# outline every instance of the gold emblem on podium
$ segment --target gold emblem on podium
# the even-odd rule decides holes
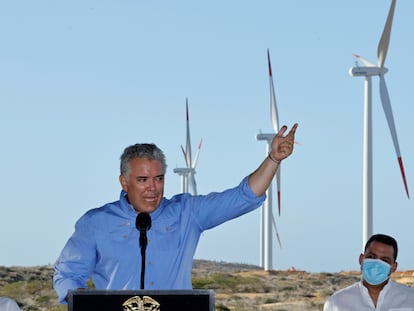
[[[157,301],[152,298],[148,296],[143,296],[142,300],[139,296],[134,296],[125,301],[122,305],[124,311],[160,311],[160,305]]]

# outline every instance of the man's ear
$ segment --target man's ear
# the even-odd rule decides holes
[[[398,266],[398,262],[396,261],[392,264],[391,269],[391,273],[395,272],[396,271]]]
[[[122,187],[123,191],[128,192],[128,183],[126,179],[123,175],[120,175],[119,177],[119,181]]]
[[[364,260],[364,254],[361,253],[359,256],[359,263],[362,268],[363,258]]]

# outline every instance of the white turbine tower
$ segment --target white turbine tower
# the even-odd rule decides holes
[[[181,148],[185,159],[186,164],[186,168],[176,168],[172,171],[181,176],[181,191],[184,193],[189,193],[197,196],[197,187],[196,183],[195,178],[196,171],[195,170],[197,163],[202,142],[202,140],[200,140],[195,158],[192,160],[191,146],[190,133],[189,119],[188,106],[188,99],[186,99],[186,147],[185,151],[181,144]]]
[[[358,55],[354,55],[366,66],[361,67],[357,64],[349,70],[350,76],[361,76],[365,77],[364,90],[365,88],[364,104],[363,161],[363,239],[362,243],[364,248],[366,242],[373,233],[373,224],[372,173],[372,99],[371,76],[379,76],[379,84],[380,96],[383,108],[388,124],[398,161],[407,197],[410,198],[401,155],[389,96],[384,76],[388,69],[384,67],[386,57],[389,44],[393,18],[396,2],[396,0],[392,0],[390,8],[383,32],[379,42],[377,51],[378,65],[369,62]]]
[[[273,269],[273,258],[272,253],[273,239],[272,230],[274,227],[280,247],[281,244],[273,213],[272,204],[273,197],[272,196],[272,182],[266,192],[267,197],[262,207],[261,214],[261,258],[260,256],[261,266],[267,271]],[[273,128],[275,133],[269,134],[260,133],[256,135],[256,140],[263,140],[267,141],[266,156],[267,156],[271,148],[271,143],[275,135],[279,130],[279,124],[275,93],[270,58],[269,50],[267,50],[269,76],[270,92],[270,111]],[[276,176],[277,188],[278,208],[279,216],[280,214],[280,176],[281,168],[280,164]]]

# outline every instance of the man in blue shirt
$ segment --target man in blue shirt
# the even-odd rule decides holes
[[[297,125],[296,123],[284,137],[287,127],[283,126],[273,139],[270,153],[255,171],[243,179],[237,187],[220,192],[214,192],[207,195],[194,196],[187,193],[176,195],[169,199],[164,198],[164,177],[167,167],[164,153],[155,144],[138,144],[127,147],[121,157],[121,173],[119,178],[122,188],[119,200],[88,211],[77,221],[74,232],[64,247],[55,265],[54,286],[61,303],[65,303],[68,290],[87,288],[87,280],[92,279],[96,289],[129,290],[140,289],[140,271],[145,269],[145,290],[191,289],[192,262],[201,233],[206,230],[258,208],[265,199],[265,194],[282,160],[288,157],[293,152],[294,138]],[[144,265],[138,247],[140,233],[135,226],[137,216],[141,213],[150,214],[152,226],[146,233],[148,243],[146,247]]]

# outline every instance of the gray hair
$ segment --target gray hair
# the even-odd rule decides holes
[[[160,162],[164,173],[165,174],[167,167],[165,156],[162,150],[158,148],[155,144],[151,143],[144,143],[142,144],[135,144],[130,146],[126,148],[120,158],[121,162],[120,163],[120,172],[123,177],[128,178],[129,170],[130,168],[129,163],[132,159],[137,158],[145,158],[151,160],[155,160]]]

